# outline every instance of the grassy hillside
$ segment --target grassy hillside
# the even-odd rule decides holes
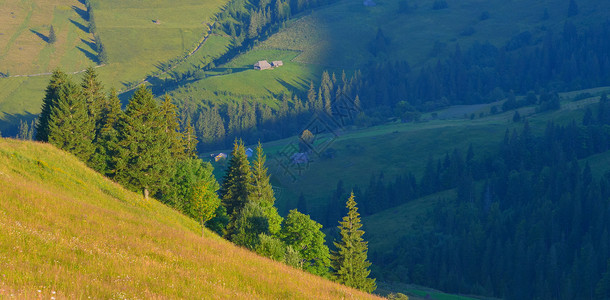
[[[0,31],[0,72],[11,75],[20,75],[50,72],[53,68],[60,66],[71,71],[83,69],[92,64],[89,53],[96,51],[90,47],[92,36],[87,29],[88,23],[82,16],[86,9],[83,3],[77,0],[44,0],[40,1],[28,0],[24,1],[8,0],[0,3]],[[48,42],[49,32],[51,24],[56,32],[56,42],[52,44]]]
[[[341,0],[302,14],[287,22],[281,30],[242,55],[208,73],[212,75],[222,74],[227,68],[232,68],[233,73],[201,80],[190,84],[176,96],[187,97],[194,94],[197,99],[224,100],[214,92],[221,91],[269,95],[307,89],[302,83],[319,80],[322,69],[340,74],[341,70],[347,70],[348,74],[368,62],[379,62],[405,60],[414,68],[445,58],[459,46],[464,50],[476,42],[490,42],[501,49],[511,38],[528,31],[536,45],[549,30],[558,35],[563,29],[564,23],[569,20],[579,26],[606,19],[610,4],[589,0],[578,1],[579,14],[567,18],[568,1],[558,0],[547,0],[534,3],[526,1],[483,1],[479,0],[447,1],[449,7],[438,10],[432,9],[434,0],[408,0],[409,11],[400,11],[400,1],[374,1],[376,6],[366,7],[359,1]],[[250,68],[259,59],[282,59],[291,70],[280,72],[274,69],[275,76],[262,75]],[[386,51],[375,56],[371,50],[379,29],[388,40]]]
[[[437,112],[437,119],[432,119],[432,115],[424,115],[424,122],[410,123],[390,123],[360,130],[346,130],[333,139],[330,146],[337,152],[333,158],[322,158],[311,162],[299,172],[295,167],[288,169],[297,176],[288,175],[280,163],[283,159],[282,151],[290,151],[290,145],[298,145],[298,138],[286,139],[264,144],[271,170],[279,190],[278,205],[282,211],[296,206],[299,195],[303,193],[311,213],[315,215],[324,209],[339,180],[343,180],[345,188],[349,190],[356,184],[363,188],[368,185],[371,174],[383,171],[387,180],[410,171],[419,179],[429,156],[435,160],[456,149],[465,153],[471,143],[476,155],[482,156],[495,149],[504,136],[506,130],[521,129],[524,123],[512,123],[513,111],[492,115],[488,114],[492,106],[501,106],[501,102],[486,105],[456,106]],[[580,120],[587,106],[599,100],[598,96],[573,102],[573,97],[583,92],[598,93],[609,88],[586,90],[560,94],[563,100],[561,110],[536,114],[534,107],[524,107],[519,109],[520,115],[526,117],[533,131],[538,134],[542,133],[547,122],[566,123],[575,119]],[[469,118],[471,114],[475,114],[474,120]],[[322,135],[319,139],[330,138]]]
[[[158,71],[159,64],[181,56],[194,49],[206,34],[213,17],[227,1],[223,0],[203,1],[187,0],[175,1],[163,0],[147,1],[145,6],[141,1],[118,1],[92,1],[94,15],[98,33],[109,56],[109,64],[97,69],[101,79],[107,87],[124,88],[124,84],[141,81],[149,74]],[[86,7],[81,1],[71,0],[16,1],[9,0],[0,2],[0,15],[7,16],[0,19],[0,72],[10,75],[30,75],[47,73],[58,67],[68,73],[79,71],[97,63],[92,34],[88,32],[88,21],[83,18],[86,14]],[[38,114],[49,75],[40,76],[0,78],[0,131],[14,135],[20,119],[30,120]],[[58,42],[51,44],[46,42],[51,24],[55,28]]]
[[[40,74],[51,72],[55,68],[60,67],[69,72],[78,71],[96,63],[93,53],[92,34],[88,32],[88,23],[83,17],[86,9],[84,4],[76,0],[43,0],[37,1],[29,0],[23,1],[9,0],[0,2],[0,68],[0,72],[9,76]],[[0,78],[0,130],[5,130],[19,123],[19,119],[30,119],[39,112],[45,87],[48,81],[47,75],[32,77],[20,77]],[[53,26],[56,34],[56,42],[52,44],[48,42],[50,26]]]
[[[180,56],[194,49],[206,34],[213,17],[227,1],[223,0],[200,1],[192,0],[171,1],[165,0],[147,1],[145,5],[140,1],[134,0],[125,1],[119,0],[110,1],[93,1],[93,7],[99,34],[108,53],[110,66],[101,72],[101,78],[108,84],[120,88],[121,83],[138,81],[157,69],[158,64]]]
[[[203,238],[196,223],[154,200],[144,201],[141,196],[128,191],[87,168],[72,156],[46,144],[0,139],[0,255],[0,297],[32,298],[53,296],[63,298],[186,298],[283,299],[312,298],[320,299],[339,298],[369,298],[373,297],[258,256],[237,247],[205,230]]]

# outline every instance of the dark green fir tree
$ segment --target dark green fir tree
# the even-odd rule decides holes
[[[250,195],[253,189],[253,182],[251,168],[245,152],[245,147],[242,140],[235,140],[233,149],[223,181],[220,191],[221,198],[223,206],[227,209],[227,213],[234,219],[242,208],[248,203]]]
[[[333,242],[337,250],[331,252],[331,266],[333,270],[332,275],[336,281],[343,284],[366,292],[373,292],[376,288],[375,278],[368,278],[370,272],[369,268],[371,264],[367,259],[368,246],[368,242],[363,240],[364,231],[360,229],[362,226],[355,200],[352,192],[346,204],[348,211],[347,216],[345,216],[338,227],[340,230],[341,242]]]
[[[94,68],[90,67],[85,71],[81,85],[83,96],[85,99],[88,112],[89,116],[94,120],[96,127],[96,135],[99,134],[102,127],[101,117],[102,109],[106,104],[107,100],[103,90],[104,89],[102,84],[99,80]]]
[[[269,176],[267,172],[268,170],[265,166],[266,158],[260,141],[256,149],[256,158],[253,162],[252,166],[253,182],[253,188],[249,198],[249,200],[258,204],[263,210],[269,221],[269,230],[272,235],[276,235],[281,228],[282,219],[274,205],[275,201],[274,192],[271,185]]]
[[[45,91],[45,96],[43,100],[41,111],[36,126],[36,134],[35,139],[39,141],[48,142],[49,130],[49,120],[51,115],[51,111],[57,104],[59,97],[59,92],[62,86],[68,81],[68,77],[65,73],[58,69],[56,69],[53,73],[50,80],[48,85]]]
[[[119,158],[119,138],[118,125],[119,121],[123,116],[123,112],[121,109],[121,103],[117,95],[116,90],[112,89],[100,112],[100,131],[96,136],[95,145],[96,149],[90,161],[90,166],[100,172],[112,178],[116,173],[116,159]]]
[[[85,100],[82,94],[79,86],[67,80],[59,90],[59,96],[57,100],[56,105],[52,107],[50,117],[48,123],[48,141],[59,148],[67,151],[73,154],[83,161],[87,163],[94,151],[93,141],[94,137],[94,123],[88,114]]]
[[[120,142],[116,165],[116,180],[132,189],[142,191],[145,198],[163,188],[174,174],[175,170],[175,161],[171,152],[172,142],[171,135],[166,132],[166,121],[154,100],[151,91],[142,85],[135,92],[126,108],[124,116],[118,123],[119,138]]]

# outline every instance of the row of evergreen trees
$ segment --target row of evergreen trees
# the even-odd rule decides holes
[[[455,194],[439,200],[437,205],[417,220],[410,230],[410,234],[396,244],[391,252],[376,251],[371,254],[376,277],[389,281],[412,282],[453,292],[468,293],[514,299],[607,299],[610,295],[610,277],[608,244],[610,228],[610,173],[595,178],[591,165],[579,161],[610,150],[610,101],[602,95],[599,104],[589,108],[581,125],[574,122],[561,126],[549,123],[541,136],[536,136],[526,121],[521,131],[507,132],[495,151],[485,156],[477,156],[472,146],[464,154],[456,150],[435,161],[430,159],[421,178],[417,179],[409,173],[389,181],[381,175],[373,176],[368,188],[353,188],[366,214],[398,205],[419,197],[441,191],[454,190]],[[335,194],[340,197],[346,193],[340,184]],[[327,210],[337,210],[336,206],[329,206]]]
[[[181,131],[175,107],[167,96],[159,106],[148,89],[141,87],[134,93],[124,111],[114,89],[108,97],[93,68],[89,68],[85,73],[80,85],[73,82],[66,74],[59,70],[55,70],[46,89],[41,112],[36,124],[35,136],[36,140],[50,143],[62,149],[72,153],[92,168],[132,190],[142,192],[146,199],[150,194],[193,217],[200,214],[202,209],[200,203],[204,197],[196,191],[207,188],[215,192],[218,185],[212,174],[212,166],[197,159],[195,149],[197,141],[193,133],[193,129],[187,123]]]
[[[274,205],[275,197],[265,165],[266,158],[260,142],[256,150],[256,156],[251,166],[245,151],[242,140],[235,142],[220,191],[220,197],[230,219],[224,236],[235,243],[274,259],[303,269],[317,275],[331,278],[343,284],[369,292],[376,289],[375,280],[368,277],[370,264],[367,259],[368,245],[362,238],[364,232],[359,228],[362,227],[353,194],[347,201],[348,213],[340,223],[341,241],[334,244],[337,250],[331,252],[325,244],[325,234],[321,231],[322,226],[306,215],[293,208],[284,220],[278,213]]]
[[[321,230],[322,226],[296,210],[292,210],[284,220],[274,207],[275,197],[265,165],[266,157],[260,143],[256,149],[256,157],[250,166],[243,142],[236,139],[226,174],[220,186],[214,177],[212,166],[197,159],[195,149],[197,142],[189,122],[181,129],[175,107],[168,96],[158,106],[149,89],[143,87],[137,88],[123,112],[119,99],[113,90],[107,98],[93,68],[88,68],[80,85],[74,84],[66,74],[58,70],[54,72],[46,91],[41,114],[36,125],[35,139],[50,143],[73,154],[91,167],[130,189],[143,192],[145,199],[150,194],[201,223],[224,236],[236,244],[320,276],[332,278],[344,284],[370,292],[375,289],[375,280],[368,278],[370,264],[367,260],[367,244],[363,241],[360,221],[353,195],[348,202],[349,213],[341,223],[342,241],[336,244],[337,252],[330,253]]]

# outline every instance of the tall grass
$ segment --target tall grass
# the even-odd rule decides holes
[[[341,286],[320,278],[258,256],[246,250],[236,247],[208,231],[201,238],[197,223],[154,200],[144,201],[140,195],[128,191],[91,170],[72,156],[46,144],[0,138],[0,297],[11,296],[22,298],[48,297],[65,298],[179,298],[285,299],[310,298],[322,299],[337,298],[368,298],[372,296]]]

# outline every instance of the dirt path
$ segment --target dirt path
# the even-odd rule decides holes
[[[207,28],[209,28],[204,38],[203,39],[194,50],[190,52],[181,59],[181,61],[175,64],[167,70],[161,72],[156,75],[151,76],[149,77],[156,78],[157,78],[162,75],[166,74],[174,69],[179,65],[183,63],[198,51],[200,50],[207,40],[211,35],[211,31],[214,26],[216,22],[214,22]],[[118,93],[123,93],[131,91],[144,84],[149,82],[148,79],[143,79],[131,88],[123,90],[119,90]]]

